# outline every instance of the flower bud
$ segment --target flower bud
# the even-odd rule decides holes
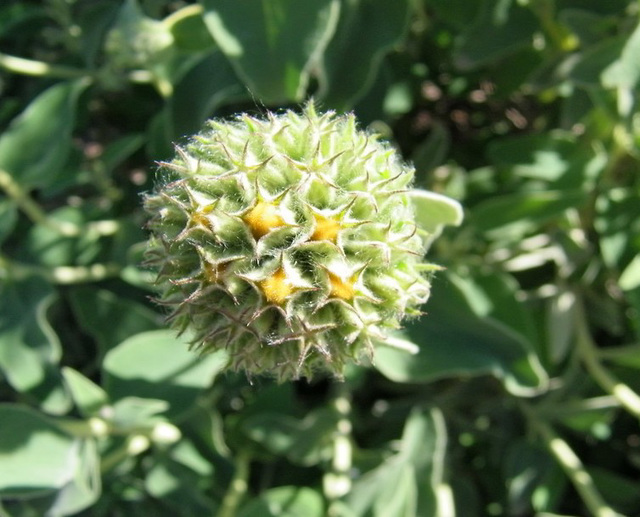
[[[319,114],[310,103],[299,113],[291,111],[261,119],[242,115],[231,121],[209,121],[208,127],[179,149],[171,162],[161,164],[157,189],[145,198],[151,234],[148,261],[156,271],[161,303],[170,309],[169,322],[181,332],[190,330],[194,348],[203,352],[227,350],[230,367],[252,374],[270,373],[281,381],[327,371],[340,378],[346,363],[372,359],[376,343],[384,342],[406,316],[416,316],[430,293],[429,272],[437,268],[424,262],[425,240],[418,230],[411,196],[413,171],[389,144],[358,128],[353,115]]]

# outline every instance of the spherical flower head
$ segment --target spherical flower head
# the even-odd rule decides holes
[[[401,160],[394,149],[375,135],[359,129],[353,115],[318,114],[311,102],[299,113],[291,111],[261,119],[243,115],[232,121],[210,121],[207,128],[178,150],[173,162],[161,164],[158,188],[144,199],[151,233],[148,261],[158,272],[159,301],[170,309],[169,322],[181,332],[189,329],[194,348],[204,352],[227,350],[230,368],[253,374],[271,374],[281,381],[326,371],[340,378],[347,363],[372,360],[376,346],[384,342],[406,317],[416,315],[430,293],[429,272],[436,268],[424,261],[425,240],[418,228],[410,195],[414,170]]]

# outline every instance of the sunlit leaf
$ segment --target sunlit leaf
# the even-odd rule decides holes
[[[260,515],[266,517],[296,517],[300,516],[311,517],[321,517],[325,515],[323,500],[319,493],[310,488],[291,486],[282,486],[284,487],[273,488],[264,492],[257,498],[250,501],[242,507],[238,513],[238,517],[252,517]]]
[[[252,0],[240,10],[235,0],[200,0],[205,9],[204,20],[218,46],[230,60],[239,75],[259,102],[270,104],[302,100],[312,72],[321,62],[322,54],[335,30],[341,3],[335,0],[314,0],[303,2],[295,0],[276,0],[269,2],[259,2]]]
[[[36,388],[45,378],[48,366],[58,361],[61,353],[59,341],[46,317],[46,312],[53,299],[53,291],[50,285],[37,278],[31,278],[16,282],[5,280],[0,283],[0,369],[7,380],[16,389],[23,392]]]
[[[456,201],[448,197],[433,192],[416,189],[409,191],[410,200],[414,205],[416,221],[420,229],[429,234],[425,240],[428,245],[439,235],[444,227],[448,225],[458,226],[462,223],[463,217],[463,210],[461,205]]]
[[[613,87],[630,89],[635,87],[640,79],[640,64],[637,57],[640,52],[640,26],[639,24],[626,42],[622,50],[619,58],[608,66],[602,73],[602,82],[605,87]]]
[[[392,456],[376,468],[367,472],[354,482],[353,488],[346,497],[347,506],[354,516],[368,516],[383,517],[387,515],[400,515],[408,517],[414,515],[447,515],[454,510],[450,505],[451,501],[437,495],[444,484],[444,456],[446,448],[447,436],[442,415],[438,409],[424,410],[415,409],[408,417],[400,444],[400,452]]]
[[[116,400],[129,396],[164,400],[170,404],[169,414],[175,415],[187,410],[201,391],[212,383],[216,375],[226,364],[227,358],[223,352],[201,356],[189,350],[184,340],[176,337],[175,332],[167,330],[158,330],[139,333],[127,339],[114,348],[106,355],[103,365],[105,373],[104,386],[111,399]]]
[[[599,158],[591,146],[581,145],[573,135],[566,132],[556,131],[551,133],[517,136],[495,141],[488,147],[488,154],[494,164],[509,171],[518,177],[548,182],[548,189],[570,189],[585,188],[590,186],[607,163],[607,157]]]
[[[80,94],[87,88],[87,81],[80,80],[73,82],[62,82],[50,87],[33,100],[29,106],[13,121],[10,126],[0,137],[0,168],[6,171],[25,188],[47,187],[55,185],[60,180],[65,162],[70,153],[72,133],[75,123],[77,104]]]
[[[165,400],[132,396],[128,396],[120,399],[113,405],[113,413],[111,417],[112,422],[121,429],[134,429],[150,427],[158,421],[158,416],[169,409],[169,404]]]
[[[66,384],[71,394],[76,406],[83,415],[88,417],[94,415],[103,407],[108,403],[108,397],[102,388],[75,370],[69,367],[63,367],[62,372]]]
[[[622,290],[629,291],[635,289],[640,286],[640,253],[634,257],[634,258],[627,266],[622,273],[619,280],[619,284]]]
[[[203,20],[201,7],[197,5],[189,5],[178,10],[162,21],[169,29],[174,39],[175,46],[182,50],[197,51],[210,49],[216,45]]]
[[[588,195],[583,191],[547,191],[518,192],[511,194],[504,194],[480,203],[472,209],[469,218],[478,229],[485,232],[492,232],[493,236],[517,234],[525,234],[535,229],[540,225],[560,216],[567,209],[580,207]]]
[[[442,276],[435,284],[431,298],[425,307],[426,315],[407,329],[406,333],[414,343],[419,344],[419,351],[415,355],[389,347],[378,347],[375,359],[375,367],[387,377],[397,382],[420,383],[451,376],[465,376],[490,374],[502,379],[507,389],[517,395],[529,396],[537,394],[546,385],[547,377],[529,342],[520,334],[492,317],[483,317],[474,313],[464,293],[451,283],[443,281]]]
[[[640,251],[640,205],[637,191],[632,188],[616,188],[602,192],[598,197],[596,204],[597,213],[594,226],[599,235],[600,252],[607,266],[624,270]]]
[[[620,55],[625,44],[625,38],[620,36],[611,38],[604,38],[594,45],[589,47],[582,52],[572,61],[567,74],[570,79],[575,83],[581,86],[591,87],[600,85],[603,73]]]
[[[320,86],[319,97],[330,106],[341,110],[350,109],[358,98],[362,96],[371,85],[384,55],[403,39],[408,27],[410,2],[406,0],[395,0],[391,2],[384,0],[357,0],[342,3],[338,25],[321,62],[323,65],[319,76]]]
[[[152,466],[145,479],[145,489],[156,498],[166,514],[183,515],[201,515],[213,513],[211,506],[203,496],[201,491],[205,490],[207,477],[203,477],[181,464],[165,458]]]
[[[147,16],[142,9],[138,0],[125,0],[118,12],[116,19],[105,40],[105,48],[113,65],[125,68],[139,68],[157,70],[165,62],[172,51],[173,37],[168,26],[159,21]]]
[[[28,497],[40,496],[57,492],[53,506],[57,511],[56,515],[69,515],[82,509],[95,501],[100,489],[99,481],[96,477],[97,466],[96,452],[91,442],[86,442],[72,437],[59,429],[45,417],[27,407],[16,405],[1,405],[0,410],[0,420],[2,424],[2,433],[0,433],[0,496],[21,497]]]

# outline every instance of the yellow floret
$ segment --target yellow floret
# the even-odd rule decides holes
[[[338,233],[341,227],[340,222],[334,219],[327,218],[319,214],[314,214],[316,224],[314,232],[311,237],[311,240],[327,240],[335,243],[337,238]]]
[[[331,289],[330,296],[338,298],[349,301],[355,296],[355,290],[354,286],[355,280],[354,278],[345,281],[336,275],[329,273],[329,278]]]
[[[211,228],[211,224],[207,216],[213,209],[213,205],[208,205],[201,208],[194,212],[191,216],[191,224],[196,225],[202,226],[207,228]]]
[[[275,228],[282,227],[286,224],[279,214],[277,206],[260,200],[248,213],[244,215],[243,219],[250,229],[254,237],[258,239],[265,235]]]
[[[283,268],[278,268],[270,277],[258,283],[268,302],[279,305],[281,305],[285,302],[287,297],[291,295],[295,290],[295,289],[288,280],[284,271]]]

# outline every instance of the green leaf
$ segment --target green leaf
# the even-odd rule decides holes
[[[619,58],[613,62],[603,70],[601,78],[602,83],[605,87],[631,89],[635,88],[640,78],[640,63],[637,58],[640,53],[640,26],[639,24],[625,43]]]
[[[230,65],[228,59],[218,50],[206,55],[189,70],[175,87],[174,93],[167,106],[168,114],[167,122],[170,127],[171,140],[175,142],[202,129],[203,124],[214,112],[222,104],[231,100],[243,98],[247,95],[244,87]]]
[[[606,265],[611,268],[623,270],[630,264],[640,250],[640,206],[637,189],[622,187],[606,190],[599,195],[596,204],[596,217],[594,226],[599,235],[599,241],[600,251]]]
[[[632,291],[626,293],[630,304],[632,305],[636,313],[640,312],[640,288],[637,288]],[[632,321],[632,327],[635,333],[636,339],[640,341],[640,326],[637,321]]]
[[[579,207],[587,198],[587,193],[581,190],[564,190],[562,191],[543,191],[519,192],[497,196],[481,203],[472,208],[469,218],[480,231],[487,232],[496,237],[525,234],[536,229],[541,225],[562,215],[566,209]]]
[[[595,179],[607,163],[607,156],[596,154],[591,146],[582,145],[576,140],[575,136],[563,131],[555,131],[542,134],[526,135],[507,138],[497,140],[488,146],[488,155],[492,162],[498,166],[507,170],[516,177],[548,182],[547,189],[590,189]]]
[[[462,222],[463,218],[463,211],[461,205],[456,201],[446,196],[425,190],[413,189],[408,193],[415,210],[416,221],[420,229],[428,233],[426,239],[428,245],[442,232],[445,225],[459,226]]]
[[[285,455],[293,463],[308,466],[316,464],[327,457],[327,448],[331,443],[331,439],[335,433],[339,416],[336,412],[327,408],[322,408],[308,414],[304,419],[300,421],[287,415],[273,412],[262,412],[252,415],[242,423],[242,429],[253,440],[261,444],[270,452],[277,455]]]
[[[137,0],[124,0],[115,21],[105,40],[105,48],[111,63],[117,67],[128,68],[140,68],[157,71],[169,58],[173,49],[173,37],[167,25],[146,15]]]
[[[518,296],[522,293],[517,281],[511,276],[505,273],[497,272],[488,272],[480,268],[470,268],[469,273],[463,278],[452,273],[447,278],[464,296],[474,314],[480,318],[491,318],[517,332],[526,342],[533,343],[538,341],[540,337],[536,328],[537,324],[532,315],[531,308],[521,301]]]
[[[174,39],[174,43],[178,49],[188,51],[200,51],[210,49],[215,46],[215,42],[210,34],[202,17],[202,8],[198,5],[191,5],[180,8],[162,21],[168,28]]]
[[[11,233],[18,219],[17,205],[12,199],[0,199],[0,244],[2,244]]]
[[[0,7],[0,35],[7,37],[12,36],[11,32],[23,24],[34,23],[41,23],[43,19],[46,15],[43,6],[18,3],[8,3]]]
[[[283,487],[273,488],[264,492],[257,498],[250,501],[243,506],[238,513],[238,517],[253,517],[257,516],[264,517],[321,517],[325,515],[323,499],[321,495],[310,488],[290,486],[281,486]]]
[[[296,419],[288,415],[273,413],[262,412],[250,416],[243,422],[242,427],[244,431],[250,439],[261,444],[270,452],[277,455],[282,455],[291,447],[295,439],[295,435],[298,430],[298,423]]]
[[[202,492],[207,490],[207,481],[211,477],[204,477],[178,463],[170,461],[166,458],[162,458],[151,466],[144,481],[145,489],[164,506],[160,506],[157,511],[162,515],[213,515],[210,501],[202,496]]]
[[[235,0],[200,0],[205,10],[204,20],[218,46],[232,63],[238,75],[257,99],[269,105],[303,100],[313,69],[320,65],[323,52],[336,27],[341,3],[336,0],[311,0],[304,2],[296,0],[273,0],[269,2],[248,1],[241,10]]]
[[[603,358],[616,364],[622,366],[629,368],[640,370],[640,344],[633,344],[635,345],[630,345],[612,348],[605,348],[600,352]]]
[[[0,406],[0,420],[2,424],[2,433],[0,433],[0,495],[13,497],[32,496],[39,495],[62,488],[73,481],[81,458],[80,442],[59,429],[39,413],[27,407],[7,404]]]
[[[189,440],[185,438],[175,444],[172,448],[170,454],[171,458],[178,463],[187,467],[192,471],[196,473],[202,478],[209,479],[209,476],[214,472],[214,467],[211,461],[203,455],[203,453]]]
[[[622,273],[619,280],[619,287],[625,291],[630,291],[639,287],[640,287],[640,254],[637,254],[627,266]]]
[[[109,352],[106,356],[103,365],[105,375],[104,386],[112,400],[130,396],[152,399],[162,399],[170,404],[168,414],[173,415],[189,410],[199,393],[211,384],[218,373],[226,366],[227,358],[223,351],[202,356],[188,350],[188,344],[182,339],[176,337],[173,331],[159,330],[140,333],[127,339]]]
[[[354,104],[372,85],[384,56],[405,37],[409,20],[409,0],[403,0],[356,0],[349,2],[343,2],[337,28],[334,35],[326,49],[322,62],[323,66],[318,78],[320,85],[319,98],[328,105],[342,111],[351,109]]]
[[[0,282],[0,369],[7,380],[17,391],[26,392],[35,388],[45,380],[47,367],[59,360],[61,352],[59,340],[47,319],[46,313],[53,300],[53,291],[50,285],[37,278],[30,278],[20,281],[5,280]]]
[[[413,466],[409,464],[396,463],[388,467],[388,479],[380,489],[375,500],[373,511],[373,515],[381,517],[391,515],[402,517],[412,517],[417,515],[417,493],[418,491],[415,472]]]
[[[144,145],[145,139],[144,135],[136,133],[132,133],[124,136],[107,145],[99,158],[99,162],[101,167],[101,172],[106,175],[112,174],[115,169],[134,153],[140,149]]]
[[[96,443],[92,440],[77,441],[75,468],[73,479],[58,491],[48,514],[53,515],[74,515],[95,503],[99,498],[101,491],[100,462]]]
[[[95,261],[101,249],[100,237],[95,233],[89,232],[82,232],[77,236],[68,237],[54,231],[49,227],[43,224],[39,224],[31,227],[23,239],[20,258],[24,261],[40,264],[51,267],[77,265],[90,265]],[[87,216],[80,207],[64,206],[49,213],[48,218],[56,222],[67,223],[80,227],[86,222]]]
[[[150,119],[146,129],[147,139],[146,154],[151,157],[160,160],[170,159],[176,151],[172,145],[174,138],[172,126],[171,113],[165,108]]]
[[[530,46],[535,31],[539,30],[538,21],[531,11],[517,2],[495,2],[491,0],[484,0],[478,16],[473,24],[464,33],[460,34],[454,59],[457,66],[463,70],[474,69],[499,60],[525,47]]]
[[[101,57],[101,49],[105,35],[109,29],[120,7],[120,0],[104,0],[102,1],[84,5],[83,9],[79,10],[75,19],[80,30],[78,49],[83,57],[86,64],[90,67],[94,67],[98,64],[97,62]]]
[[[69,291],[69,299],[80,327],[96,340],[103,354],[132,335],[146,331],[159,329],[160,323],[159,315],[143,304],[118,296],[110,291],[87,286],[78,286]],[[117,325],[112,324],[117,321]]]
[[[163,413],[169,409],[169,405],[166,400],[147,398],[143,398],[132,396],[119,399],[113,406],[113,415],[111,420],[119,429],[134,430],[146,427],[152,427],[159,419],[159,415]]]
[[[96,415],[104,406],[108,404],[108,397],[104,390],[79,372],[69,367],[63,367],[62,372],[66,385],[70,392],[74,402],[80,413],[85,417],[90,417]]]
[[[145,14],[138,0],[124,0],[118,12],[115,21],[105,39],[105,50],[113,77],[106,78],[119,81],[118,73],[124,78],[123,70],[140,69],[150,72],[153,84],[160,95],[164,98],[168,98],[172,94],[173,84],[190,65],[191,53],[178,53],[175,45],[174,38],[169,25],[150,17]]]
[[[556,365],[565,360],[573,345],[575,336],[576,297],[572,292],[565,289],[560,288],[557,293],[550,297],[546,305],[546,340],[545,340],[548,359],[551,363]]]
[[[89,83],[85,79],[73,82],[63,82],[50,87],[33,100],[25,110],[17,117],[0,137],[0,168],[12,175],[17,182],[27,189],[51,187],[60,181],[64,166],[72,146],[71,137],[75,122],[78,99]]]
[[[414,355],[394,348],[381,346],[376,349],[375,367],[392,381],[407,383],[426,383],[445,377],[490,374],[502,380],[507,390],[518,396],[534,396],[546,387],[547,376],[533,352],[531,344],[519,333],[494,318],[475,314],[467,294],[456,286],[465,281],[458,278],[455,283],[447,282],[445,275],[440,275],[434,283],[431,297],[425,308],[427,314],[405,331],[411,340],[419,345],[419,352]]]
[[[453,509],[450,499],[442,495],[447,490],[444,478],[444,470],[447,436],[442,413],[434,408],[429,410],[413,410],[407,419],[399,448],[400,452],[389,458],[376,468],[367,472],[354,482],[353,488],[345,498],[348,507],[356,517],[365,516],[383,517],[394,515],[410,517],[416,515],[448,515]]]
[[[619,512],[623,515],[633,515],[640,506],[640,493],[637,479],[631,479],[618,472],[599,467],[589,470],[598,489],[606,500]]]
[[[504,455],[504,463],[505,479],[507,486],[508,509],[510,515],[524,515],[531,513],[533,505],[532,500],[534,491],[543,484],[547,484],[547,479],[554,471],[559,469],[547,452],[539,446],[522,439],[509,443]],[[555,491],[565,488],[561,484],[556,486]]]
[[[454,26],[456,30],[461,32],[473,24],[477,16],[481,3],[479,2],[470,2],[467,0],[430,0],[429,4],[429,8],[433,10],[436,18]]]
[[[576,84],[585,87],[601,87],[603,73],[621,54],[626,42],[625,38],[619,36],[605,38],[578,54],[569,64],[570,65],[567,74],[568,78]]]
[[[597,43],[607,37],[614,24],[612,18],[603,16],[600,14],[584,8],[567,8],[558,11],[558,19],[561,23],[569,28],[580,40],[581,46],[585,48],[589,46]]]
[[[435,122],[431,128],[429,135],[423,142],[416,147],[411,156],[411,161],[414,165],[416,169],[418,178],[425,178],[437,167],[443,163],[449,152],[451,145],[451,136],[449,130],[441,123]]]

